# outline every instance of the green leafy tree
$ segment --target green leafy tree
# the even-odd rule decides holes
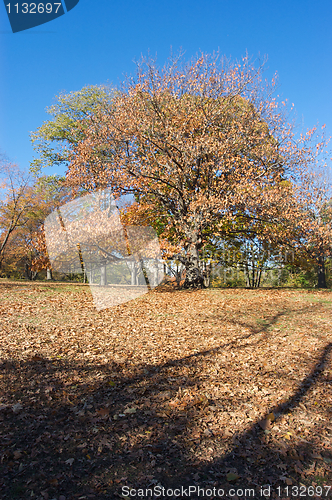
[[[55,97],[55,104],[45,109],[51,118],[35,131],[31,135],[33,146],[39,157],[34,159],[31,165],[32,171],[40,173],[41,168],[46,167],[60,166],[68,167],[73,149],[85,137],[86,127],[86,119],[94,114],[100,108],[110,113],[114,92],[109,86],[102,86],[93,85],[84,87],[80,90],[71,92],[67,94],[63,93]]]

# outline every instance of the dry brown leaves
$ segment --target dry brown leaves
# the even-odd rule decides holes
[[[166,487],[184,485],[257,487],[269,483],[274,489],[291,485],[329,485],[332,478],[331,465],[332,461],[331,328],[332,296],[330,292],[295,290],[222,290],[155,292],[109,310],[96,312],[88,287],[78,285],[1,283],[0,392],[2,498],[96,498],[112,498],[121,493],[121,486],[143,487],[160,484]]]

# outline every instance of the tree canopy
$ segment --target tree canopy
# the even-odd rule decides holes
[[[204,268],[200,259],[200,251],[215,238],[237,234],[255,235],[272,245],[287,240],[290,229],[295,236],[303,225],[305,209],[297,185],[317,160],[323,143],[310,144],[314,130],[296,138],[293,126],[287,119],[287,105],[274,97],[277,81],[274,77],[271,83],[263,82],[263,66],[256,67],[245,57],[241,63],[233,63],[216,55],[201,54],[188,63],[181,57],[169,60],[161,69],[154,61],[143,59],[137,66],[136,77],[126,80],[118,91],[95,87],[88,87],[58,99],[58,104],[50,109],[53,119],[42,126],[33,136],[36,148],[42,154],[36,164],[47,165],[63,162],[68,167],[66,176],[68,184],[78,192],[94,191],[101,188],[111,188],[115,196],[131,194],[135,197],[135,203],[125,211],[126,224],[150,224],[157,230],[166,256],[175,255],[186,268],[185,286],[201,286],[204,282]],[[294,225],[294,219],[299,223],[295,231]]]
[[[204,234],[212,228],[214,232],[220,231],[240,214],[247,219],[265,219],[272,216],[276,203],[281,203],[284,178],[295,173],[301,158],[301,148],[294,144],[292,131],[267,87],[262,83],[262,68],[255,69],[246,58],[242,64],[233,64],[216,56],[202,55],[187,64],[181,60],[173,60],[160,70],[152,61],[144,61],[139,65],[136,78],[128,81],[122,90],[115,94],[111,111],[99,110],[86,120],[85,138],[74,148],[67,176],[69,182],[92,190],[101,185],[111,186],[116,194],[134,193],[139,201],[155,207],[163,218],[166,231],[174,234],[180,258],[186,267],[186,285],[202,283],[203,277],[199,264],[199,251],[204,244]]]
[[[40,156],[34,159],[31,166],[33,171],[39,172],[42,167],[61,165],[68,167],[72,150],[84,136],[84,122],[94,111],[98,107],[111,107],[113,92],[111,88],[107,86],[90,85],[84,87],[80,90],[71,92],[67,94],[63,93],[55,97],[55,103],[45,110],[52,117],[30,135],[35,150]]]

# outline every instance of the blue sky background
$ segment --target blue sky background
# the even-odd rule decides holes
[[[0,4],[0,150],[23,168],[28,168],[34,154],[29,135],[48,119],[45,109],[59,93],[80,90],[84,85],[110,83],[116,85],[127,75],[135,72],[134,60],[147,53],[156,54],[161,66],[170,54],[171,46],[175,53],[182,47],[188,59],[200,50],[210,53],[219,49],[221,54],[238,60],[247,51],[254,58],[268,56],[266,76],[270,78],[277,70],[280,84],[279,93],[295,105],[299,126],[306,128],[325,123],[327,134],[332,135],[331,97],[332,83],[332,0],[245,0],[140,0],[80,0],[77,6],[65,15],[41,26],[15,34],[11,31],[4,4]],[[51,173],[64,173],[57,169]]]

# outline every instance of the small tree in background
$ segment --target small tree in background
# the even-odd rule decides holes
[[[4,220],[11,230],[6,242],[5,250],[2,254],[2,259],[3,269],[7,274],[16,276],[23,275],[28,279],[32,279],[36,278],[37,272],[42,269],[50,269],[50,264],[47,256],[46,247],[42,248],[41,241],[42,243],[43,223],[45,218],[60,205],[71,199],[71,192],[65,184],[64,179],[59,176],[43,176],[36,179],[29,184],[24,184],[24,192],[22,195],[20,189],[13,189],[12,196],[15,201],[20,194],[20,203],[18,204],[21,208],[21,215],[15,227],[9,226],[12,220],[13,208],[13,201],[5,199],[2,206],[3,213],[7,216]],[[9,232],[8,228],[5,237]]]
[[[18,228],[24,226],[28,219],[28,213],[32,206],[33,202],[29,189],[30,176],[19,168],[17,165],[11,163],[2,155],[0,166],[0,270],[5,257],[5,253],[7,249],[13,234]]]

